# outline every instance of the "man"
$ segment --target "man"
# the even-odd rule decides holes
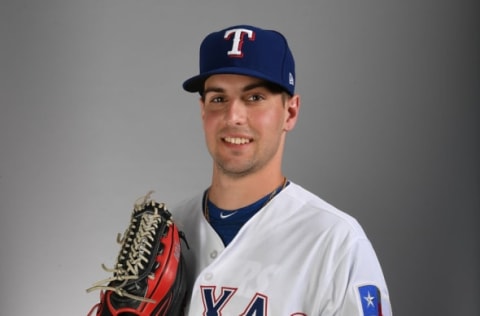
[[[294,60],[285,38],[280,33],[246,25],[238,25],[210,34],[203,41],[200,48],[200,73],[184,82],[184,90],[200,93],[201,115],[207,148],[213,160],[212,183],[206,191],[172,209],[175,220],[186,235],[190,247],[185,253],[191,289],[187,311],[188,315],[274,315],[392,315],[388,294],[382,271],[372,246],[357,221],[286,178],[282,171],[282,159],[286,136],[296,125],[300,107],[300,97],[295,92]]]

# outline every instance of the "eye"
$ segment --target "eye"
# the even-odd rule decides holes
[[[260,101],[265,99],[265,97],[263,95],[259,94],[253,94],[251,95],[246,99],[251,102],[255,102]]]
[[[209,99],[209,103],[221,103],[225,102],[225,98],[222,96],[213,96]]]

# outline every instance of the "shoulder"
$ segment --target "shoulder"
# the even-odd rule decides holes
[[[354,286],[360,284],[374,284],[380,288],[386,297],[386,305],[388,300],[388,294],[382,270],[374,249],[370,241],[359,222],[352,216],[330,204],[316,195],[298,185],[292,183],[290,188],[283,193],[280,200],[275,201],[280,205],[286,205],[283,209],[288,215],[282,220],[292,222],[297,229],[292,233],[303,245],[307,245],[312,249],[306,249],[317,255],[318,262],[323,262],[325,266],[335,267],[329,273],[330,281],[347,286]]]
[[[194,208],[201,203],[202,197],[202,193],[198,193],[194,195],[187,198],[185,198],[172,204],[171,211],[174,216],[176,216],[181,217],[185,215],[185,213],[189,213],[192,208]]]
[[[278,195],[278,200],[275,201],[279,209],[279,205],[284,205],[280,208],[287,210],[285,215],[290,216],[290,220],[306,225],[316,231],[321,232],[328,230],[337,234],[345,233],[352,237],[365,238],[365,234],[363,229],[357,220],[351,215],[339,209],[308,190],[295,183],[291,183],[282,193]]]
[[[194,226],[199,220],[199,218],[202,214],[202,192],[195,195],[173,203],[169,209],[172,215],[174,222],[180,227],[190,226]]]

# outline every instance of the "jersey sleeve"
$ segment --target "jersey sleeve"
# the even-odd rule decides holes
[[[389,294],[381,267],[375,252],[370,242],[367,238],[362,238],[353,242],[340,261],[332,280],[334,293],[332,295],[337,298],[338,305],[334,308],[338,310],[333,315],[346,316],[392,316]]]

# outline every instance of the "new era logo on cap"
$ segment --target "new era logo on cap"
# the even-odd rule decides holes
[[[240,74],[259,78],[278,85],[290,94],[294,95],[295,81],[295,67],[292,53],[284,36],[278,32],[270,30],[266,30],[247,25],[239,25],[209,34],[203,41],[200,48],[200,58],[199,63],[200,73],[184,82],[182,87],[188,92],[202,92],[205,79],[215,74]]]

